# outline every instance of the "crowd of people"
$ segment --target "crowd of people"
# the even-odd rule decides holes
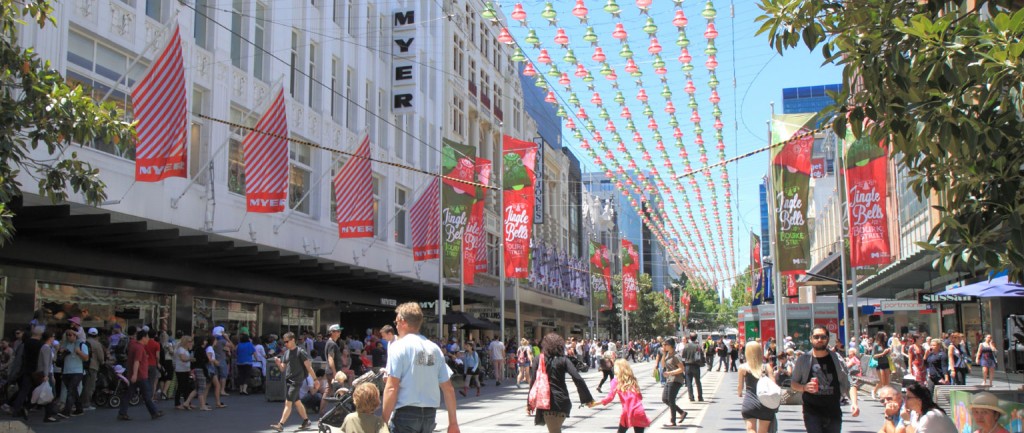
[[[690,401],[704,401],[700,369],[736,371],[746,429],[750,433],[775,432],[777,407],[763,402],[756,389],[766,379],[793,393],[800,393],[805,427],[808,432],[842,432],[843,406],[848,405],[853,416],[859,416],[856,381],[872,368],[878,381],[870,396],[884,404],[886,421],[883,433],[947,432],[952,423],[932,399],[934,385],[964,384],[973,362],[983,369],[982,385],[991,385],[996,349],[989,335],[971,352],[960,333],[952,332],[931,338],[922,334],[888,335],[883,332],[851,338],[848,347],[834,340],[825,327],[815,326],[809,337],[810,351],[798,350],[801,343],[788,337],[782,342],[699,340],[696,332],[677,340],[663,337],[622,342],[568,338],[550,332],[539,342],[528,339],[502,341],[498,339],[433,341],[418,333],[424,317],[415,303],[398,307],[395,325],[367,331],[365,338],[344,334],[341,325],[330,325],[325,335],[295,334],[251,336],[244,326],[232,335],[219,325],[204,336],[170,334],[166,327],[85,328],[76,316],[57,332],[37,324],[15,332],[13,341],[0,340],[0,377],[4,410],[27,421],[32,405],[41,409],[44,422],[57,422],[85,414],[100,404],[119,407],[117,419],[129,421],[132,403],[142,402],[152,420],[164,416],[156,401],[173,399],[176,411],[226,409],[228,390],[244,395],[263,391],[269,367],[281,370],[286,382],[285,403],[280,420],[270,427],[281,432],[293,411],[301,418],[300,430],[311,426],[310,414],[324,414],[328,400],[350,391],[357,406],[343,431],[387,431],[390,425],[414,426],[403,431],[429,431],[442,401],[448,410],[450,433],[459,431],[455,408],[456,392],[467,398],[472,387],[478,396],[488,378],[500,387],[502,380],[514,379],[516,386],[530,387],[529,413],[550,432],[559,432],[572,408],[567,379],[571,380],[583,405],[594,406],[619,401],[622,407],[617,430],[641,432],[651,424],[643,409],[643,396],[630,363],[654,361],[653,374],[663,385],[661,401],[669,409],[667,427],[679,426],[689,415],[676,402],[684,385]],[[989,394],[979,394],[971,414],[981,420],[996,420],[1002,415]],[[609,383],[607,396],[595,398],[580,374],[593,367],[601,372],[598,393]],[[353,379],[368,371],[383,371],[382,388],[366,382],[353,387]],[[546,405],[533,397],[540,388],[547,393]],[[462,387],[456,390],[451,379],[462,374]],[[383,416],[372,415],[381,406]],[[892,377],[905,379],[893,385]]]
[[[36,322],[14,332],[13,339],[0,341],[0,409],[27,422],[32,408],[41,408],[43,422],[52,423],[83,415],[99,406],[118,407],[118,420],[131,421],[130,406],[142,403],[154,421],[164,415],[156,402],[174,400],[174,409],[185,411],[208,411],[227,408],[228,391],[246,395],[263,390],[269,368],[287,351],[287,344],[275,334],[254,337],[244,325],[231,335],[221,326],[212,327],[208,335],[192,336],[180,331],[172,334],[164,323],[160,327],[112,325],[109,329],[83,328],[80,317],[72,317],[65,323],[47,326]],[[326,335],[306,333],[291,338],[312,360],[323,361],[324,367],[300,384],[300,399],[311,411],[322,411],[322,399],[329,397],[316,383],[341,378],[342,385],[366,371],[385,366],[385,349],[395,332],[389,325],[360,339],[353,334],[342,337],[342,327],[333,324]]]

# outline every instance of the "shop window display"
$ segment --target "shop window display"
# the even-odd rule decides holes
[[[245,330],[249,335],[260,335],[259,323],[260,305],[256,303],[237,302],[206,298],[195,298],[193,305],[193,334],[198,336],[209,335],[212,329],[217,326],[223,326],[228,334],[233,335]]]
[[[165,330],[171,321],[171,313],[175,295],[167,295],[145,292],[67,284],[39,282],[36,288],[34,319],[47,325],[64,326],[71,317],[80,317],[83,321],[82,325],[87,328],[92,327],[110,329],[115,323],[123,327],[159,324]]]
[[[289,332],[293,332],[297,335],[301,335],[302,332],[307,332],[315,333],[318,323],[317,310],[297,308],[286,307],[282,309],[282,326],[281,333]]]

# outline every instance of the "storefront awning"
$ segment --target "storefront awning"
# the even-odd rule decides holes
[[[858,296],[863,298],[867,297],[888,299],[894,298],[897,292],[909,289],[928,289],[935,279],[944,278],[951,280],[955,278],[955,274],[940,275],[939,271],[932,269],[932,262],[938,256],[934,253],[926,250],[921,250],[905,258],[892,263],[882,269],[877,273],[865,278],[857,283]]]
[[[372,288],[375,294],[394,299],[405,299],[421,293],[425,299],[437,295],[437,283],[306,254],[302,254],[201,231],[148,220],[82,205],[42,205],[16,204],[14,223],[18,238],[58,243],[72,247],[148,257],[165,261],[192,264],[206,268],[213,267],[323,285],[359,288]],[[446,289],[446,295],[457,295],[457,290]],[[24,261],[25,257],[6,257],[8,259]],[[0,260],[5,257],[0,248]]]
[[[943,295],[961,295],[974,296],[986,298],[995,297],[1024,297],[1024,286],[1009,282],[1007,276],[1003,276],[994,279],[967,285],[942,292]]]

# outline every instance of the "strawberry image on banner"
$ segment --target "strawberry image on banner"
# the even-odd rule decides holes
[[[888,159],[884,143],[873,143],[865,139],[856,140],[849,134],[846,142],[852,143],[846,152],[845,171],[850,229],[850,262],[852,267],[857,267],[889,264],[891,260],[886,200]]]
[[[286,113],[282,86],[267,110],[252,130],[245,137],[242,143],[245,166],[245,183],[247,211],[257,213],[271,213],[282,212],[288,204],[287,192],[289,167],[288,132]]]
[[[636,311],[638,307],[637,301],[639,261],[638,253],[634,244],[627,240],[623,239],[621,252],[622,268],[623,309],[626,311]]]
[[[529,274],[530,243],[535,204],[534,189],[535,176],[534,171],[536,161],[537,147],[536,143],[516,139],[509,136],[503,136],[502,181],[504,234],[504,262],[506,278],[527,278]]]

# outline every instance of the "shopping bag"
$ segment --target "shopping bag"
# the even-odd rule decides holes
[[[546,410],[550,409],[550,402],[551,398],[549,378],[546,369],[546,363],[545,356],[542,354],[540,358],[536,379],[529,393],[528,400],[528,406],[531,411],[536,410]]]

